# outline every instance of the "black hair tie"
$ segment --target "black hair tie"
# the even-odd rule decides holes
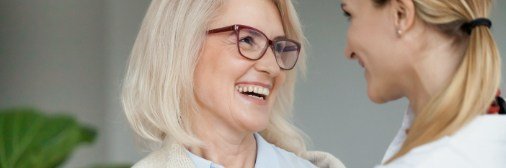
[[[506,103],[504,99],[499,95],[501,95],[501,91],[499,89],[496,94],[496,97],[492,103],[489,109],[488,110],[487,114],[495,114],[506,115]]]
[[[499,111],[498,114],[505,115],[506,115],[506,103],[504,99],[502,97],[498,96],[496,97],[496,101],[499,107]]]
[[[461,28],[465,32],[469,35],[471,35],[472,30],[477,27],[480,26],[485,26],[489,28],[493,27],[492,26],[492,22],[489,19],[485,18],[478,18],[463,24]]]

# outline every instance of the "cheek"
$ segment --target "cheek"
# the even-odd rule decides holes
[[[370,70],[368,76],[368,92],[370,99],[377,103],[382,103],[397,99],[403,96],[401,94],[403,86],[403,76],[409,75],[409,70],[404,67],[405,63],[400,59],[393,59],[389,61],[387,60],[379,61],[381,60],[376,60],[378,64],[375,64],[374,70]]]
[[[261,124],[264,119],[253,107],[252,110],[243,110],[246,109],[250,109],[237,95],[235,88],[235,84],[253,68],[254,62],[246,59],[239,55],[235,46],[220,44],[213,48],[209,47],[204,51],[200,58],[195,71],[195,95],[199,104],[199,108],[203,111],[207,112],[212,115],[218,116],[228,123],[230,124],[237,125],[240,123],[256,123]],[[284,81],[284,76],[280,78],[276,78],[276,83]]]
[[[195,82],[195,93],[200,102],[207,106],[223,110],[227,104],[232,98],[234,91],[234,86],[236,81],[245,70],[245,66],[243,62],[232,50],[230,46],[224,46],[220,47],[207,47],[201,54],[196,67],[194,80]]]
[[[285,71],[281,71],[279,75],[275,78],[276,85],[274,89],[275,89],[275,93],[277,94],[279,93],[281,88],[284,86],[286,81],[291,79],[291,78],[293,77],[289,75],[290,72]],[[289,77],[290,79],[288,79]]]
[[[278,101],[278,97],[280,93],[285,91],[283,90],[282,90],[285,85],[286,82],[292,80],[292,79],[295,75],[296,68],[287,71],[282,69],[276,77],[274,77],[274,83],[273,88],[271,92],[272,97],[271,98],[269,101],[269,109],[272,109],[273,104],[277,101]]]
[[[393,35],[391,29],[391,25],[386,16],[382,16],[384,13],[373,12],[375,13],[369,13],[359,16],[354,20],[350,23],[350,27],[348,32],[349,36],[349,41],[353,46],[357,53],[362,57],[367,57],[362,59],[386,59],[391,54],[389,53],[394,46],[393,46],[396,36]],[[376,17],[369,17],[374,16]]]
[[[381,34],[375,29],[373,28],[369,24],[365,23],[360,23],[365,21],[363,21],[358,19],[349,25],[347,36],[348,42],[353,51],[361,57],[369,56],[369,54],[376,54],[378,53],[377,49],[381,47],[377,46],[385,42],[381,37],[377,37]]]

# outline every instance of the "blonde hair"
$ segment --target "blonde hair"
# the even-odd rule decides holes
[[[122,92],[122,102],[125,113],[134,131],[149,144],[161,145],[165,141],[170,141],[188,146],[201,145],[201,141],[191,132],[189,114],[197,110],[193,89],[193,78],[197,60],[206,37],[206,31],[210,29],[209,24],[218,14],[220,8],[226,0],[153,0],[149,7],[132,50]],[[284,85],[280,87],[280,93],[274,106],[268,127],[260,133],[270,143],[289,151],[296,153],[303,152],[306,148],[303,134],[291,123],[291,115],[294,98],[294,90],[297,71],[287,71],[287,77]],[[293,5],[290,0],[273,0],[280,13],[285,34],[289,38],[301,42],[304,51],[306,39],[303,34],[299,20]],[[301,72],[305,72],[305,55],[302,50],[296,68]]]
[[[474,28],[470,35],[460,29],[463,24],[478,18],[488,18],[492,1],[488,0],[413,0],[416,9],[416,16],[426,23],[438,29],[442,32],[452,37],[463,37],[467,43],[467,49],[455,74],[446,87],[431,99],[421,110],[417,115],[402,147],[388,162],[390,162],[404,155],[414,148],[421,145],[431,142],[444,136],[453,134],[477,116],[485,113],[495,98],[495,94],[499,86],[501,73],[501,65],[500,54],[491,32],[489,28],[485,26],[479,26]],[[389,0],[375,0],[376,3],[380,5],[385,3]]]

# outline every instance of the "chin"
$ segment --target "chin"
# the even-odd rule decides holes
[[[368,96],[371,101],[377,104],[383,104],[392,101],[402,98],[402,96],[392,94],[390,94],[394,92],[380,92],[373,90],[369,89],[368,92]],[[381,89],[381,91],[385,91],[387,89]]]
[[[245,123],[245,126],[249,131],[254,132],[258,132],[262,131],[266,129],[268,125],[268,121],[256,121],[258,122],[250,123]]]
[[[367,91],[369,99],[373,102],[377,104],[383,104],[389,101],[391,100],[385,98],[385,94],[382,94],[380,91],[385,89],[375,89],[370,87],[369,86]]]
[[[373,102],[377,104],[383,104],[387,102],[389,101],[385,101],[385,100],[378,97],[373,96],[369,95],[369,99]]]
[[[242,125],[243,129],[244,129],[250,132],[259,132],[267,128],[269,122],[269,118],[264,117],[260,116],[256,115],[258,116],[253,116],[242,118],[238,120],[241,125]]]

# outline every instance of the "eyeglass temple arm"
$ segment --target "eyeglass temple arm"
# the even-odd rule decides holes
[[[238,29],[238,26],[236,25],[230,25],[232,26],[228,26],[226,27],[220,28],[209,30],[206,32],[209,34],[218,33],[227,31],[236,30]]]

